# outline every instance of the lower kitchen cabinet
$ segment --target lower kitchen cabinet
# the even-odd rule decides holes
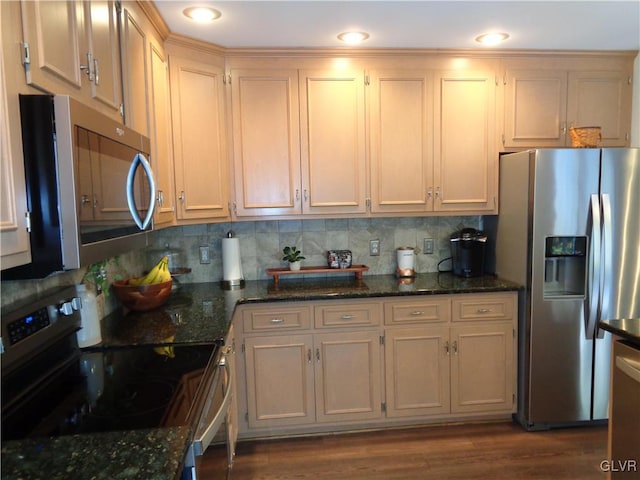
[[[254,436],[282,435],[359,428],[407,425],[437,421],[510,416],[515,407],[517,299],[516,291],[477,294],[432,295],[350,300],[330,300],[239,306],[235,317],[243,328],[244,367],[239,368],[240,408],[246,407],[245,421],[241,428],[241,435]]]
[[[449,413],[450,401],[449,374],[450,370],[449,347],[449,327],[432,327],[396,328],[387,329],[385,335],[385,364],[387,417],[391,418]]]
[[[249,428],[270,427],[326,422],[360,420],[381,417],[380,342],[378,332],[351,332],[347,333],[312,334],[245,338],[246,380]]]

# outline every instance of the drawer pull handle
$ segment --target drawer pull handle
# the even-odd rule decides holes
[[[450,346],[448,341],[446,341],[444,347],[444,348],[446,355],[449,355],[450,353]]]
[[[457,341],[454,341],[452,345],[452,349],[454,354],[457,355],[458,353],[458,348]]]
[[[424,311],[414,311],[409,315],[414,316],[419,316],[424,315]]]
[[[316,361],[319,362],[320,362],[320,352],[319,348],[316,348]]]
[[[350,320],[354,318],[354,315],[346,314],[345,314],[341,316],[342,321],[343,320]]]
[[[279,324],[284,322],[284,319],[280,318],[273,318],[272,320],[271,318],[271,323],[275,324]]]
[[[483,308],[479,308],[478,310],[477,308],[477,313],[483,314],[487,313],[491,313],[492,311],[492,309]]]
[[[308,364],[311,365],[312,363],[312,353],[311,349],[308,349],[307,356]]]

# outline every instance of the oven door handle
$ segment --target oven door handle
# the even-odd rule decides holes
[[[131,214],[136,224],[140,230],[145,230],[151,221],[154,213],[156,201],[156,186],[151,167],[145,156],[138,152],[132,162],[128,173],[126,189],[128,206]],[[150,194],[149,205],[145,219],[141,220],[136,207],[134,192],[134,181],[135,175],[138,165],[141,165],[147,177],[150,189]]]
[[[193,440],[193,452],[195,456],[199,456],[203,454],[206,449],[210,444],[224,421],[225,421],[227,412],[231,403],[232,399],[233,386],[235,381],[233,369],[223,356],[218,365],[225,369],[228,381],[226,385],[223,384],[223,388],[227,387],[223,400],[218,411],[215,416],[199,437]]]

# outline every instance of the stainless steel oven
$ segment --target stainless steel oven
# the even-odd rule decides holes
[[[227,418],[233,390],[232,345],[224,346],[224,339],[216,339],[207,344],[187,345],[156,345],[127,347],[78,349],[75,333],[80,326],[80,304],[73,286],[51,290],[23,300],[14,306],[3,307],[1,320],[2,346],[2,441],[37,437],[54,437],[66,435],[190,425],[194,434],[184,460],[183,478],[196,479],[195,457],[202,454]]]

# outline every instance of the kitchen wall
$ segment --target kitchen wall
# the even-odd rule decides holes
[[[353,251],[353,264],[365,264],[371,268],[365,275],[392,274],[395,270],[395,248],[399,246],[419,247],[415,269],[420,273],[438,271],[438,262],[450,256],[449,235],[463,227],[481,228],[481,216],[448,217],[369,218],[232,222],[174,227],[154,232],[150,236],[150,250],[168,245],[173,248],[183,248],[192,273],[177,277],[181,283],[216,282],[222,279],[221,240],[232,229],[240,240],[244,276],[245,280],[268,279],[265,268],[283,266],[281,250],[286,245],[297,245],[306,257],[305,265],[324,265],[326,261],[326,251],[330,249],[348,249]],[[85,281],[86,268],[72,271],[53,274],[43,280],[4,281],[0,283],[0,299],[3,306],[36,292],[57,286],[78,284]],[[135,251],[108,260],[105,266],[109,283],[120,278],[138,275],[158,261],[155,257],[149,258],[146,251]],[[100,295],[102,315],[109,313],[118,305],[112,295]],[[434,238],[434,254],[426,255],[421,251],[424,238]],[[380,256],[369,256],[369,243],[370,239],[380,239]],[[208,246],[210,250],[210,264],[200,264],[199,258],[200,246]],[[441,266],[449,269],[449,261]],[[93,288],[93,283],[87,280],[88,287]]]

